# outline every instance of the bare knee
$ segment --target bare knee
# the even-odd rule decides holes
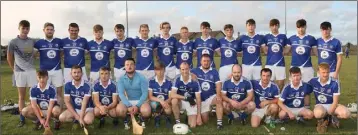
[[[127,108],[122,104],[118,105],[116,108],[116,112],[119,114],[117,115],[123,118],[125,117],[127,112]]]
[[[321,118],[323,118],[326,114],[326,112],[324,108],[322,107],[317,106],[314,110],[313,114],[314,112],[314,117],[318,119]]]
[[[173,112],[172,111],[170,107],[166,109],[164,109],[165,113],[165,114],[169,115]]]
[[[142,105],[140,108],[140,111],[143,117],[147,118],[150,117],[151,113],[151,109],[149,104],[147,103],[143,104]]]
[[[312,111],[306,111],[304,115],[304,118],[307,119],[311,119],[315,116],[314,115]]]
[[[284,119],[286,116],[286,112],[282,110],[282,111],[279,112],[279,117],[280,119]]]
[[[346,110],[342,110],[336,114],[339,114],[337,115],[338,117],[339,118],[344,119],[348,119],[350,117],[351,113],[350,111]]]
[[[98,117],[99,115],[100,117],[100,111],[98,107],[95,107],[94,110],[94,116]]]
[[[57,106],[55,106],[52,111],[53,117],[57,118],[57,116],[58,118],[61,113],[61,109]]]
[[[173,106],[177,106],[179,101],[177,100],[179,99],[172,99],[171,102]]]

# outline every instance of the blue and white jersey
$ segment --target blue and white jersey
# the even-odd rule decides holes
[[[176,52],[176,68],[179,69],[180,69],[180,65],[182,62],[186,62],[190,65],[190,69],[194,68],[193,67],[192,61],[193,57],[194,42],[193,42],[189,40],[185,43],[184,43],[179,40],[180,41],[175,44]]]
[[[78,39],[73,40],[68,37],[69,38],[66,38],[62,39],[63,48],[64,56],[64,68],[71,68],[75,65],[77,65],[83,67],[85,66],[85,50],[87,50],[87,45],[88,41],[85,38],[81,37],[76,38]]]
[[[237,52],[240,52],[242,50],[240,44],[239,46],[239,41],[235,39],[231,40],[231,41],[225,37],[219,40],[219,43],[221,55],[221,62],[220,67],[221,67],[232,64],[238,64],[237,56]]]
[[[36,102],[39,106],[41,110],[47,110],[49,106],[50,101],[57,101],[56,92],[56,88],[54,86],[47,84],[45,88],[46,89],[41,89],[39,85],[39,84],[35,85],[30,89],[30,100],[35,100]]]
[[[62,48],[62,44],[61,39],[57,38],[54,38],[50,40],[45,39],[41,39],[36,42],[34,46],[39,52],[40,54],[40,69],[43,70],[57,70],[61,69],[61,60],[60,51]]]
[[[286,46],[288,42],[287,40],[288,40],[285,34],[280,34],[276,35],[272,34],[268,34],[264,36],[265,42],[265,43],[268,48],[266,63],[266,65],[276,66],[280,66],[285,67],[285,62],[283,54],[284,47]]]
[[[260,103],[265,100],[272,100],[276,98],[279,98],[279,89],[277,85],[273,82],[270,82],[266,88],[263,88],[262,85],[261,81],[256,80],[252,80],[251,82],[253,87],[255,100],[256,108],[260,109]]]
[[[196,50],[197,58],[197,66],[198,68],[201,67],[201,63],[200,62],[202,54],[206,54],[210,55],[211,63],[211,67],[215,68],[214,55],[216,49],[219,49],[219,45],[218,41],[214,38],[211,38],[210,35],[207,39],[197,38],[194,43],[194,50]]]
[[[313,47],[317,47],[317,43],[316,39],[312,36],[310,35],[306,35],[302,38],[301,39],[298,35],[294,35],[289,38],[288,46],[289,44],[291,47],[292,58],[291,61],[291,66],[302,67],[312,67],[311,56],[311,50]]]
[[[70,96],[71,104],[73,105],[74,109],[79,109],[80,111],[82,104],[82,102],[85,96],[86,96],[90,97],[87,104],[86,108],[94,108],[91,96],[91,89],[90,84],[89,84],[83,80],[82,81],[79,87],[76,87],[74,83],[74,80],[71,81],[66,83],[64,88],[65,90],[64,96]]]
[[[261,55],[260,57],[261,48],[264,44],[264,37],[261,35],[256,34],[252,37],[251,37],[247,35],[242,35],[239,40],[239,46],[241,46],[243,52],[242,59],[242,64],[246,65],[261,66]]]
[[[216,69],[214,69],[211,67],[208,71],[204,72],[202,67],[198,68],[195,68],[191,70],[191,73],[195,74],[197,76],[199,83],[201,87],[202,92],[201,93],[201,97],[202,101],[204,101],[210,97],[216,94],[216,87],[217,83],[220,83],[219,75]]]
[[[158,44],[158,48],[157,53],[158,51],[158,56],[159,60],[163,62],[164,63],[166,67],[170,67],[175,66],[174,59],[174,55],[176,51],[175,45],[177,41],[175,37],[171,36],[167,39],[163,38],[164,37],[159,37],[157,38]]]
[[[93,91],[92,94],[99,94],[99,101],[100,101],[102,105],[106,105],[106,106],[110,105],[113,101],[113,96],[118,96],[117,89],[115,83],[110,80],[109,81],[107,87],[103,86],[102,81],[98,81],[93,87]]]
[[[343,53],[342,50],[341,41],[338,40],[338,39],[331,37],[328,41],[324,41],[324,39],[320,38],[317,39],[318,49],[318,64],[322,63],[324,62],[329,64],[330,66],[330,72],[334,72],[336,71],[337,59],[337,54],[339,55]]]
[[[169,80],[165,78],[164,79],[162,83],[163,84],[159,84],[158,78],[155,76],[154,78],[149,81],[149,90],[152,91],[153,95],[154,96],[162,100],[167,100],[169,97],[169,93],[172,87],[172,82]]]
[[[98,72],[100,68],[104,66],[109,67],[110,67],[110,58],[109,58],[111,50],[113,49],[113,44],[111,41],[104,39],[99,43],[98,43],[94,40],[90,40],[92,41],[88,42],[88,48],[87,48],[90,53],[91,63],[91,72]]]
[[[329,77],[329,80],[323,85],[322,86],[319,77],[314,77],[316,78],[312,78],[308,83],[313,87],[313,92],[315,96],[316,102],[316,104],[332,104],[333,102],[333,96],[338,95],[340,95],[340,88],[339,84],[337,80],[331,77]]]
[[[201,93],[201,89],[199,84],[200,83],[191,79],[191,76],[189,76],[189,79],[187,83],[185,83],[182,76],[180,76],[176,78],[172,88],[175,90],[177,90],[177,94],[181,95],[182,96],[191,97],[196,98],[195,92],[196,93]]]
[[[304,82],[301,81],[298,87],[296,89],[293,85],[292,82],[288,84],[284,87],[279,99],[279,100],[283,101],[283,104],[290,108],[300,108],[304,107],[304,98],[306,95],[310,95],[312,92],[312,88],[308,83]]]
[[[126,59],[132,57],[132,49],[134,45],[134,40],[131,38],[127,37],[122,41],[117,38],[116,38],[112,40],[114,47],[114,54],[115,61],[114,68],[120,69],[125,66],[124,65]]]
[[[158,42],[157,40],[153,38],[149,38],[146,40],[144,40],[140,38],[136,38],[135,40],[134,38],[135,43],[134,46],[136,49],[136,70],[154,70],[154,63],[153,56],[153,52],[158,46]]]
[[[224,82],[222,92],[229,98],[239,102],[243,101],[247,96],[247,95],[248,92],[252,92],[252,86],[251,82],[242,76],[238,84],[236,84],[233,78],[231,80],[227,80]]]

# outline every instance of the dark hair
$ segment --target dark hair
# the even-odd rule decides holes
[[[300,20],[297,20],[296,25],[297,28],[300,28],[306,26],[306,22],[307,24],[306,20],[302,19],[298,19]]]
[[[30,22],[26,20],[21,20],[19,23],[19,27],[30,27]]]
[[[210,58],[210,55],[208,54],[202,54],[201,57],[202,60],[204,57]]]
[[[279,27],[280,23],[278,19],[271,19],[269,23],[270,26],[278,25]]]
[[[233,29],[233,25],[231,24],[227,24],[224,26],[224,30],[229,29]]]
[[[246,22],[246,26],[248,24],[255,25],[256,24],[255,20],[251,18],[252,19],[248,19]]]
[[[76,23],[71,23],[70,22],[69,27],[79,28],[79,25]]]
[[[74,69],[80,69],[82,73],[82,67],[78,65],[74,65],[73,67],[72,65],[71,71]]]
[[[169,22],[162,22],[160,25],[160,29],[162,29],[164,25],[169,25],[169,29],[171,29],[171,26]]]
[[[41,77],[45,77],[48,76],[48,71],[46,70],[41,70],[37,71],[37,76]]]
[[[103,31],[103,27],[99,24],[96,24],[95,26],[94,24],[93,31],[97,32],[98,31]]]
[[[50,26],[54,28],[54,24],[50,23],[51,22],[47,22],[44,24],[44,28],[45,28],[49,26]]]
[[[155,70],[160,70],[165,69],[165,64],[161,61],[159,61],[155,64],[154,69]]]
[[[116,29],[120,29],[125,30],[125,29],[124,25],[120,24],[116,24],[114,28]]]
[[[271,77],[272,73],[272,70],[268,68],[263,68],[260,73],[261,76],[263,72],[269,72]]]
[[[301,73],[301,71],[299,67],[292,67],[292,69],[291,67],[289,71],[290,73],[291,74]]]
[[[108,67],[104,66],[100,68],[100,71],[109,71],[110,73],[111,69]]]
[[[135,64],[135,59],[130,57],[125,60],[126,61],[133,61]]]
[[[324,30],[332,29],[331,23],[327,21],[324,21],[326,22],[322,22],[320,25],[320,27],[323,31]]]
[[[140,32],[141,28],[148,28],[149,30],[149,25],[147,24],[141,24],[139,30]]]
[[[210,23],[206,21],[205,21],[201,23],[200,26],[200,27],[209,28],[210,28]]]

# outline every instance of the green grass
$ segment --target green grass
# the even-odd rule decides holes
[[[344,105],[356,101],[357,73],[357,56],[353,56],[348,59],[343,59],[343,63],[340,76],[341,90],[340,103]],[[250,124],[243,126],[237,123],[233,125],[227,125],[227,118],[224,116],[224,130],[220,131],[216,131],[216,117],[211,115],[209,124],[192,129],[194,134],[267,134],[267,132],[262,125],[261,127],[255,129],[250,127]],[[42,134],[43,131],[33,131],[32,129],[33,125],[31,121],[27,119],[26,125],[20,129],[16,127],[19,119],[18,115],[12,115],[6,112],[1,112],[1,128],[2,134]],[[0,102],[2,103],[4,99],[11,99],[17,102],[18,98],[16,87],[12,87],[11,77],[12,71],[4,60],[1,64],[1,98]],[[305,126],[296,124],[294,121],[284,125],[278,124],[275,129],[270,129],[270,131],[276,134],[317,134],[315,127],[316,120],[310,120]],[[124,126],[120,120],[120,127],[116,129],[112,127],[111,119],[107,117],[106,128],[102,129],[96,129],[99,121],[96,119],[94,124],[95,128],[87,128],[91,134],[132,134],[132,128],[128,131],[124,130]],[[344,135],[351,134],[357,134],[357,123],[350,119],[346,120],[341,120],[341,129],[336,129],[329,127],[328,132],[330,134],[340,134]],[[154,128],[154,121],[150,120],[147,124],[147,128],[144,130],[144,134],[172,134],[172,129],[165,128],[165,121],[162,120],[161,127],[158,129]],[[82,129],[71,130],[71,123],[63,123],[60,131],[54,131],[54,133],[62,135],[67,134],[84,134]],[[312,62],[316,68],[317,66],[317,58],[313,56]],[[216,56],[215,61],[218,68],[220,59],[220,58]],[[289,65],[291,57],[286,57],[286,65]],[[283,125],[287,129],[284,131],[279,130]],[[89,60],[87,60],[87,71],[89,71]],[[27,103],[29,100],[28,90],[26,99]],[[263,64],[265,64],[265,57],[262,58]],[[196,59],[194,59],[194,64],[196,64]],[[111,61],[113,67],[113,58]],[[312,97],[313,104],[314,102],[313,95]],[[36,62],[37,68],[39,63]],[[286,72],[288,72],[288,68],[286,68]],[[241,58],[238,59],[241,63]],[[314,107],[312,103],[311,108]]]

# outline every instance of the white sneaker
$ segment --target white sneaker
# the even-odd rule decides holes
[[[271,116],[269,116],[265,117],[265,120],[264,120],[266,124],[269,124],[271,121]]]
[[[353,113],[357,112],[357,104],[355,103],[349,103],[347,106],[348,110]]]
[[[145,122],[142,122],[141,124],[143,128],[147,128],[145,126]]]
[[[130,129],[130,125],[129,127],[128,123],[124,123],[125,128],[123,129],[128,130]]]

